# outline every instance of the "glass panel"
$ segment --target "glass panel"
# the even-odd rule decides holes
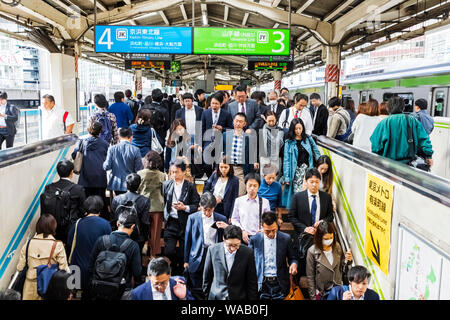
[[[435,95],[433,103],[433,106],[434,116],[443,116],[444,114],[444,110],[446,98],[446,90],[444,90],[440,89],[442,90],[437,90],[435,91]]]

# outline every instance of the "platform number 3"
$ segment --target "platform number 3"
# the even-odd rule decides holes
[[[285,34],[279,31],[272,32],[274,36],[279,35],[280,37],[279,39],[275,40],[274,39],[275,44],[279,44],[280,46],[280,48],[278,49],[272,49],[272,52],[277,53],[283,52],[285,49],[285,44],[283,42],[285,38]]]
[[[113,45],[113,43],[111,40],[111,30],[110,28],[106,28],[100,38],[98,42],[98,44],[103,45],[107,45],[109,50],[111,49],[111,45]],[[106,40],[105,42],[105,38],[106,36]]]

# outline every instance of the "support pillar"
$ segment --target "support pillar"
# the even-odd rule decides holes
[[[207,70],[206,79],[206,92],[214,92],[214,86],[216,71],[213,69],[209,69]]]
[[[135,96],[137,96],[137,94],[142,94],[142,70],[135,70]]]
[[[281,71],[275,71],[273,72],[274,82],[274,90],[279,94],[281,90],[281,83],[282,75]]]
[[[75,44],[75,47],[65,51],[70,54],[62,53],[50,53],[51,86],[50,94],[54,96],[56,105],[60,106],[70,113],[72,117],[76,122],[72,132],[78,135],[79,131],[79,123],[81,120],[81,116],[79,106],[79,90],[78,67],[78,58],[81,52],[79,46]]]
[[[325,72],[325,97],[324,103],[327,103],[329,99],[333,97],[338,96],[339,92],[339,82],[341,59],[341,46],[323,46],[323,52],[325,52],[326,69]]]

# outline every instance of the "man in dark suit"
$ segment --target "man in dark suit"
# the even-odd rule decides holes
[[[238,226],[230,225],[224,231],[224,243],[219,243],[208,248],[203,275],[203,290],[208,300],[258,300],[258,288],[253,250],[247,246],[241,245],[242,237],[242,231]]]
[[[268,105],[269,109],[274,112],[277,120],[278,120],[281,114],[285,108],[283,105],[278,102],[278,95],[276,91],[273,90],[269,92],[268,97],[269,100]]]
[[[74,166],[72,162],[68,160],[64,160],[57,163],[57,172],[60,178],[60,180],[47,186],[46,187],[44,192],[41,196],[41,214],[48,213],[54,215],[57,221],[56,239],[66,243],[69,229],[72,223],[74,223],[78,218],[82,218],[85,212],[83,204],[86,198],[84,188],[81,186],[72,182]],[[70,218],[66,220],[61,217],[59,217],[57,212],[53,212],[56,208],[52,206],[53,201],[51,200],[47,201],[46,199],[51,199],[56,195],[60,195],[64,190],[70,194],[70,201],[69,199],[70,207],[69,211]],[[68,221],[72,222],[64,226],[61,221]]]
[[[235,90],[235,98],[237,99],[228,105],[228,109],[233,119],[237,113],[244,113],[247,118],[247,126],[244,128],[250,133],[249,129],[257,130],[264,125],[264,121],[261,117],[261,112],[259,108],[258,104],[255,100],[251,99],[247,99],[247,94],[245,88],[238,86]]]
[[[173,176],[174,180],[164,181],[163,188],[164,210],[165,229],[164,227],[164,253],[171,261],[172,270],[177,274],[181,274],[183,265],[182,267],[184,248],[185,232],[189,215],[197,211],[199,202],[199,197],[195,185],[189,182],[184,180],[186,168],[185,162],[181,159],[176,159],[170,168],[170,172]],[[179,242],[180,251],[177,256],[176,243]]]
[[[126,176],[126,180],[127,192],[118,196],[113,198],[111,206],[112,219],[111,220],[113,227],[121,212],[124,207],[133,207],[136,211],[138,217],[135,230],[131,236],[131,238],[138,243],[141,251],[144,245],[144,244],[149,238],[149,227],[150,223],[149,221],[150,199],[138,193],[138,190],[141,183],[141,177],[136,173],[132,173]]]
[[[147,272],[149,281],[137,287],[130,292],[129,300],[194,300],[190,292],[188,291],[184,282],[184,278],[180,277],[171,277],[171,269],[167,261],[163,257],[159,257],[150,261]]]
[[[259,296],[261,300],[283,300],[289,292],[290,288],[290,283],[289,274],[293,275],[297,275],[298,261],[294,249],[291,242],[291,238],[288,234],[278,231],[277,218],[276,212],[269,211],[262,214],[261,220],[262,222],[263,233],[259,232],[251,238],[249,247],[253,249],[255,258],[258,281]],[[286,264],[289,263],[289,270]]]
[[[191,136],[195,135],[197,130],[196,125],[197,122],[201,122],[202,118],[203,109],[197,106],[194,106],[193,101],[194,103],[194,96],[190,93],[186,93],[182,96],[184,104],[184,108],[177,109],[175,118],[184,120],[188,132]]]
[[[0,95],[0,151],[2,148],[2,144],[6,139],[6,148],[13,148],[14,138],[17,131],[16,124],[18,121],[19,114],[19,110],[15,107],[8,104],[7,99],[7,92],[1,92]]]
[[[321,98],[319,94],[313,93],[310,97],[310,101],[311,103],[310,108],[312,116],[313,122],[313,129],[312,133],[318,135],[327,135],[327,123],[329,114],[328,110],[326,106],[322,104]]]
[[[354,266],[348,271],[347,276],[349,281],[349,285],[336,286],[332,288],[328,296],[327,300],[379,300],[379,295],[373,290],[368,288],[370,280],[371,275],[368,271],[364,266]]]
[[[186,228],[184,254],[184,268],[188,270],[193,289],[202,290],[203,271],[207,250],[210,246],[223,241],[223,230],[228,226],[226,217],[213,211],[217,203],[214,195],[210,191],[202,194],[200,201],[201,211],[189,215]]]
[[[289,220],[293,225],[297,236],[304,232],[314,235],[316,229],[315,229],[322,220],[333,221],[333,215],[332,200],[331,196],[327,193],[319,190],[321,175],[316,168],[311,168],[306,171],[305,178],[307,190],[294,194],[289,211]]]

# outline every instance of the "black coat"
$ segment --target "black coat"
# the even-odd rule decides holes
[[[327,131],[327,123],[329,114],[328,110],[326,106],[322,104],[317,110],[316,112],[317,112],[316,118],[314,124],[314,128],[312,133],[319,136],[320,135],[325,135],[326,137]]]
[[[231,216],[234,206],[235,199],[238,197],[239,189],[239,179],[234,176],[231,178],[229,178],[227,184],[225,188],[225,193],[221,205],[216,206],[216,212],[224,215],[227,219],[232,217]],[[218,180],[217,174],[218,173],[214,172],[204,185],[204,189],[203,192],[210,192],[214,193],[214,189],[216,185]]]
[[[5,111],[6,116],[5,121],[8,133],[11,136],[15,135],[17,131],[16,127],[16,123],[18,120],[20,110],[15,107],[7,103]]]
[[[301,234],[305,229],[307,227],[313,226],[310,210],[308,198],[308,190],[297,193],[293,196],[289,212],[289,220],[293,225],[297,236]],[[320,206],[320,213],[319,220],[326,220],[330,222],[333,221],[333,213],[332,200],[331,196],[327,193],[319,190]]]

